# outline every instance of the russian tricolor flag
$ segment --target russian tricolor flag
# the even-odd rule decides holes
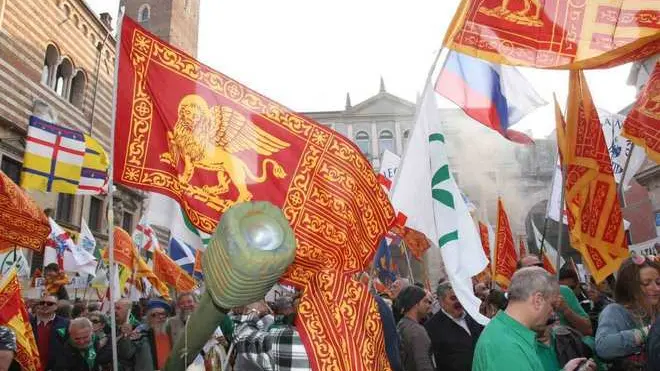
[[[498,132],[506,138],[512,141],[525,144],[532,143],[532,139],[522,133],[509,129],[513,125],[535,109],[547,104],[532,87],[519,71],[515,67],[499,65],[453,51],[450,51],[444,66],[436,82],[435,91],[457,104],[467,115]]]

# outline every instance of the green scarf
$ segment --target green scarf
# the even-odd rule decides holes
[[[92,339],[89,346],[85,349],[79,349],[80,354],[88,365],[88,369],[92,370],[94,366],[97,354],[94,345],[96,342],[97,338],[95,334],[93,334]],[[75,348],[75,345],[71,339],[69,339],[70,344]]]

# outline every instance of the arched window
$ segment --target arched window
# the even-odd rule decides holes
[[[408,145],[408,142],[409,138],[410,130],[405,130],[403,133],[403,146],[404,152]]]
[[[86,81],[86,77],[84,71],[78,70],[71,81],[71,85],[69,101],[75,106],[81,109],[83,108],[84,96]]]
[[[53,87],[55,82],[55,75],[59,58],[59,53],[57,49],[54,45],[50,44],[46,47],[46,52],[42,71],[41,82],[49,87]]]
[[[69,59],[64,58],[60,64],[57,69],[56,79],[54,88],[58,95],[68,100],[70,90],[70,86],[73,70],[73,66]]]
[[[379,150],[381,155],[385,150],[389,150],[391,152],[395,153],[394,137],[391,131],[387,130],[385,130],[380,133],[379,138]]]
[[[370,150],[370,139],[369,134],[363,131],[361,131],[356,134],[355,139],[356,143],[364,155],[365,154],[368,158],[369,156],[371,151]]]
[[[150,7],[148,4],[144,4],[139,8],[138,13],[138,21],[141,23],[147,22],[150,18]]]

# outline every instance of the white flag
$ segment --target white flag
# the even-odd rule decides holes
[[[598,108],[598,114],[602,125],[604,136],[610,157],[613,171],[616,183],[619,184],[623,181],[624,189],[628,189],[628,185],[631,180],[645,161],[646,157],[644,149],[633,144],[629,139],[625,138],[621,135],[622,128],[626,117],[618,114],[612,114]],[[627,161],[628,162],[627,169],[625,169]],[[625,179],[622,180],[625,171]]]
[[[204,250],[210,239],[210,235],[200,231],[190,223],[184,215],[179,203],[167,196],[157,193],[151,192],[145,218],[149,221],[151,225],[157,225],[169,229],[171,235],[176,237],[196,249]]]
[[[64,270],[70,272],[77,272],[83,274],[95,275],[96,265],[96,261],[93,255],[80,246],[76,245],[66,231],[51,218],[48,219],[51,227],[51,233],[49,237],[51,248],[47,247],[46,252],[44,260],[45,264],[52,262],[53,256],[57,261],[57,254],[63,255]]]
[[[10,250],[4,253],[0,253],[0,266],[3,268],[0,272],[0,276],[4,276],[9,273],[12,267],[16,267],[18,276],[21,277],[30,277],[30,266],[24,256],[21,248],[17,248],[16,250]]]
[[[423,233],[440,248],[447,274],[457,297],[468,313],[478,322],[485,325],[489,319],[479,313],[480,300],[474,295],[471,278],[481,272],[487,265],[488,261],[483,251],[478,231],[470,215],[466,204],[451,173],[446,152],[445,139],[440,126],[440,120],[433,89],[427,85],[421,105],[408,149],[398,171],[392,197],[392,203],[396,210],[407,216],[406,226]]]
[[[134,242],[138,251],[147,251],[152,252],[156,249],[161,249],[155,232],[151,227],[148,222],[147,215],[144,215],[140,220],[132,235],[132,239]]]
[[[558,271],[558,268],[554,266],[556,266],[557,256],[558,252],[550,243],[547,238],[544,238],[542,234],[541,234],[536,226],[532,220],[532,225],[534,230],[535,238],[536,245],[539,251],[543,251],[549,261],[555,270]],[[560,263],[560,267],[564,265],[565,261],[562,256]]]
[[[96,247],[96,240],[86,222],[83,218],[81,224],[81,231],[79,237],[80,241],[79,242],[80,247],[84,250],[93,255]]]

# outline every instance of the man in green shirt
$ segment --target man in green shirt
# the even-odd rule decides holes
[[[561,285],[560,288],[560,294],[553,303],[554,310],[557,312],[561,324],[573,327],[584,336],[589,336],[593,335],[593,329],[588,315],[583,309],[574,293],[570,287]],[[530,267],[534,266],[543,268],[543,264],[537,255],[527,255],[518,262],[518,268]]]
[[[553,302],[559,294],[559,288],[555,279],[543,269],[538,267],[530,267],[518,270],[513,276],[508,291],[509,303],[505,311],[501,311],[491,320],[482,333],[477,343],[472,367],[472,371],[520,371],[543,370],[544,366],[537,353],[536,336],[536,331],[544,329],[553,310]],[[565,367],[564,371],[574,371],[584,359],[575,359],[568,362]]]

